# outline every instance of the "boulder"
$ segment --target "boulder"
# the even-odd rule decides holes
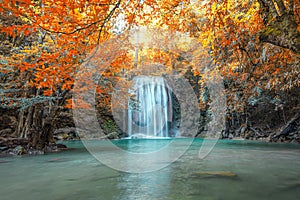
[[[12,150],[12,154],[17,155],[22,155],[27,154],[27,150],[22,146],[18,146],[16,147]]]

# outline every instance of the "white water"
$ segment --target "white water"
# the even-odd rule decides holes
[[[133,90],[129,92],[134,96],[129,102],[128,109],[128,134],[130,138],[136,138],[169,137],[169,125],[172,121],[172,104],[171,91],[168,86],[163,77],[153,76],[139,76],[134,78]]]

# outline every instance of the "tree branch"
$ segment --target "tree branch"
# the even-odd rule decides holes
[[[71,35],[82,30],[88,29],[90,27],[99,23],[103,21],[104,24],[105,20],[106,19],[100,19],[102,20],[98,20],[89,24],[85,26],[80,28],[76,28],[72,31],[70,32],[58,31],[54,31],[46,28],[40,25],[38,25],[40,28],[46,31],[51,33],[62,34],[67,35]]]
[[[115,5],[113,9],[110,11],[108,15],[104,20],[103,24],[102,24],[100,29],[99,32],[97,42],[100,43],[100,40],[101,34],[104,28],[106,23],[108,22],[106,21],[109,21],[116,10],[118,8],[119,8],[121,1],[122,0],[119,0]]]
[[[285,13],[281,16],[277,17],[275,21],[272,22],[263,30],[260,33],[259,39],[263,42],[265,42],[281,47],[289,49],[296,53],[300,54],[300,33],[297,29],[297,24],[295,20],[295,16],[293,14],[289,13]]]
[[[300,33],[297,29],[298,26],[294,12],[290,11],[288,12],[287,8],[282,0],[273,0],[275,1],[267,0],[258,0],[261,8],[261,12],[260,14],[266,27],[261,31],[259,37],[260,41],[268,43],[284,48],[289,49],[296,53],[300,53]],[[294,9],[294,1],[290,1],[290,9]],[[278,13],[276,10],[275,4],[278,8]]]
[[[286,12],[286,8],[283,1],[281,0],[275,0],[276,3],[278,7],[280,14],[281,15],[282,15]]]
[[[264,1],[264,3],[269,9],[269,14],[271,14],[274,18],[279,15],[278,14],[278,13],[274,4],[271,0],[261,0],[263,3]]]

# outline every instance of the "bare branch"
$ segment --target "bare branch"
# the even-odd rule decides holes
[[[119,8],[121,1],[122,0],[119,0],[115,5],[113,9],[110,11],[108,15],[105,19],[102,25],[101,26],[100,30],[99,31],[97,42],[100,43],[100,39],[101,35],[106,23],[109,21],[116,10],[117,9]]]
[[[76,28],[72,31],[70,32],[58,31],[54,31],[46,28],[40,25],[38,25],[40,28],[46,31],[51,33],[62,34],[67,35],[71,35],[82,30],[88,29],[90,27],[99,23],[103,21],[104,23],[105,19],[100,19],[85,26],[80,28]]]

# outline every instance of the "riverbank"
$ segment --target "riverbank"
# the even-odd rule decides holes
[[[67,144],[68,142],[72,142],[80,141],[80,138],[78,136],[74,137],[69,136],[64,138],[67,138],[65,139],[57,140],[56,143],[50,144],[51,145],[47,145],[42,149],[38,150],[36,149],[28,148],[27,145],[28,141],[26,139],[20,138],[11,138],[7,139],[3,138],[0,137],[0,157],[14,156],[31,155],[40,155],[52,153],[57,153],[63,151],[67,151],[69,148]],[[229,138],[221,138],[218,140],[223,141],[229,141],[236,142],[234,141],[255,142],[255,141],[260,142],[274,144],[278,143],[279,144],[300,144],[300,142],[296,140],[278,140],[275,142],[270,140],[271,137],[260,137],[258,138],[252,137],[248,139],[241,137],[231,137]],[[118,140],[123,138],[114,138],[114,140]],[[106,141],[109,137],[105,138],[102,139]],[[137,137],[136,139],[132,139],[134,140],[138,139]]]
[[[22,146],[19,142],[18,145],[13,146],[9,145],[5,146],[1,145],[0,148],[0,157],[14,156],[29,155],[41,155],[49,153],[57,153],[59,152],[68,150],[68,148],[66,145],[59,143],[58,143],[47,145],[42,149],[38,149],[28,148],[27,144],[22,143]],[[11,141],[17,141],[16,139],[12,139],[12,138],[8,140],[5,141],[9,141],[9,144],[11,144]]]

